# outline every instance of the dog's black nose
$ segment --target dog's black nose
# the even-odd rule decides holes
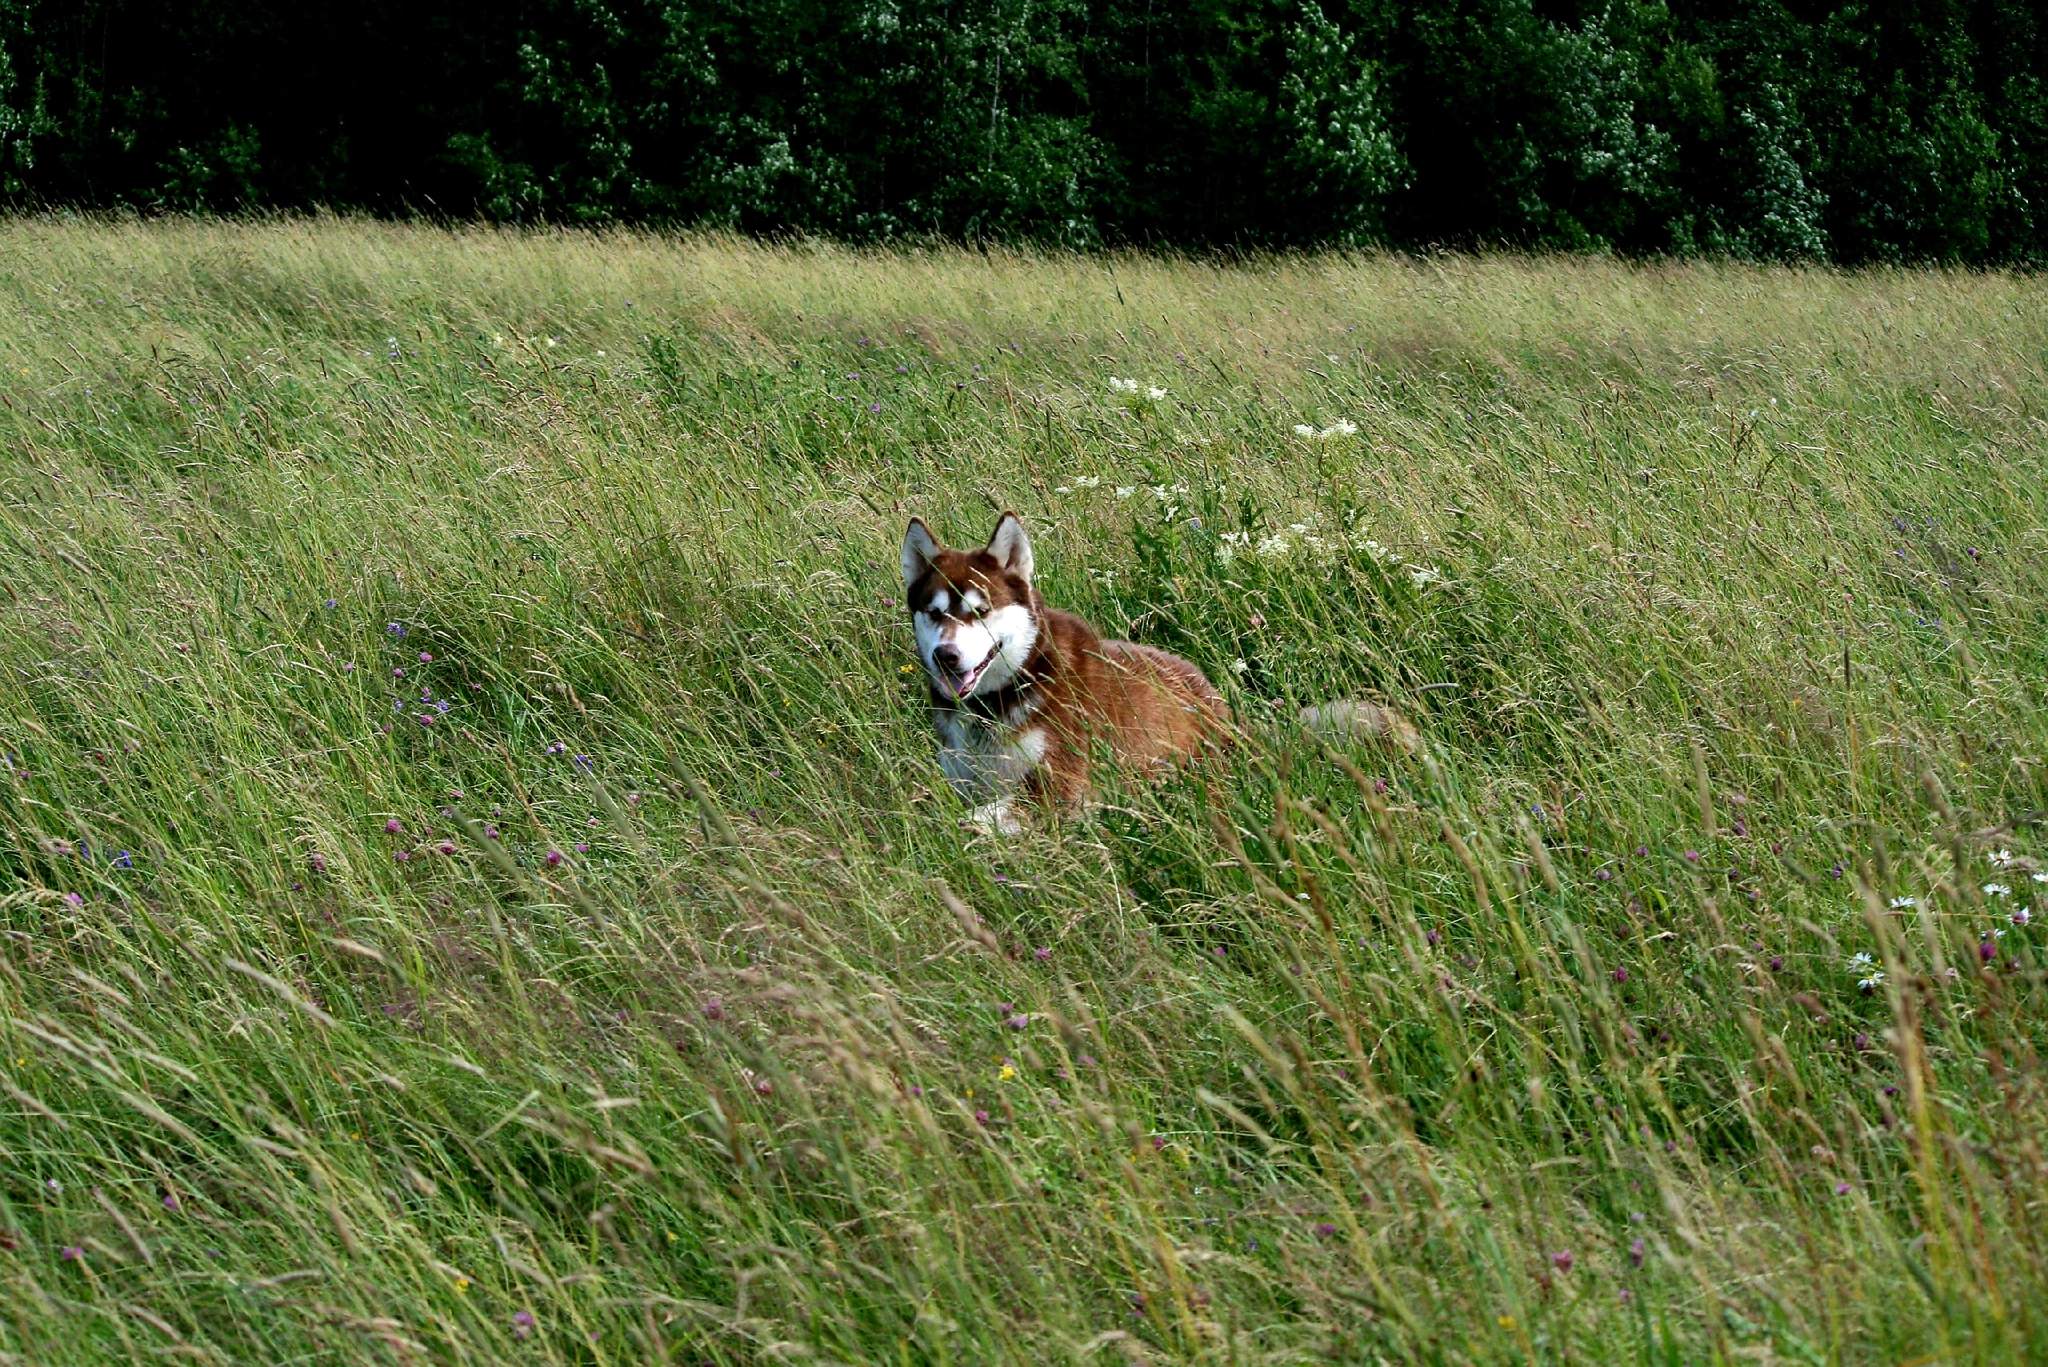
[[[936,664],[951,672],[958,673],[961,663],[961,656],[957,647],[949,644],[941,644],[934,649],[933,657]]]

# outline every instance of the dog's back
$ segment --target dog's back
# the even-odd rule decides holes
[[[1057,666],[1046,671],[1047,686],[1030,722],[1048,737],[1043,759],[1035,775],[1036,785],[1057,800],[1069,803],[1084,800],[1090,787],[1088,769],[1094,747],[1103,746],[1117,766],[1139,770],[1171,764],[1227,739],[1229,722],[1225,701],[1196,665],[1178,656],[1148,645],[1104,638],[1073,614],[1048,610],[1044,615],[1046,646]]]

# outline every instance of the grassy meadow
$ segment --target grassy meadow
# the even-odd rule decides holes
[[[1452,257],[1191,261],[763,246],[733,239],[429,230],[333,220],[219,223],[0,221],[0,1361],[1124,1363],[2048,1361],[2048,284],[2030,277]],[[1195,771],[1011,840],[968,832],[937,771],[895,566],[913,512],[953,543],[984,537],[1005,506],[1027,517],[1046,595],[1107,629],[1188,654],[1232,696],[1244,741]],[[1328,747],[1288,723],[1296,705],[1343,696],[1388,700],[1415,721],[1424,748]]]

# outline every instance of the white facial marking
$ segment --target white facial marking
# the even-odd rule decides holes
[[[977,589],[969,588],[963,593],[962,602],[963,612],[969,615],[977,614],[985,611],[988,605],[988,601],[985,595]]]
[[[989,614],[978,623],[994,644],[995,655],[977,691],[999,690],[1015,680],[1032,654],[1038,633],[1035,620],[1028,606],[1014,602]]]
[[[952,600],[949,591],[942,589],[935,593],[929,605],[928,611],[935,616],[945,616],[950,609]]]

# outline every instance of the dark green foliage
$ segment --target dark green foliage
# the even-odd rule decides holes
[[[1091,244],[1486,246],[1870,261],[2039,262],[2048,244],[2036,207],[2048,193],[2048,28],[2022,0],[1823,6],[1752,0],[1729,6],[1655,0],[1264,0],[1135,6],[1076,0],[859,0],[529,0],[509,8],[462,0],[283,7],[97,0],[0,0],[0,202],[195,210],[328,207],[565,223],[649,222],[882,240],[939,237]]]

